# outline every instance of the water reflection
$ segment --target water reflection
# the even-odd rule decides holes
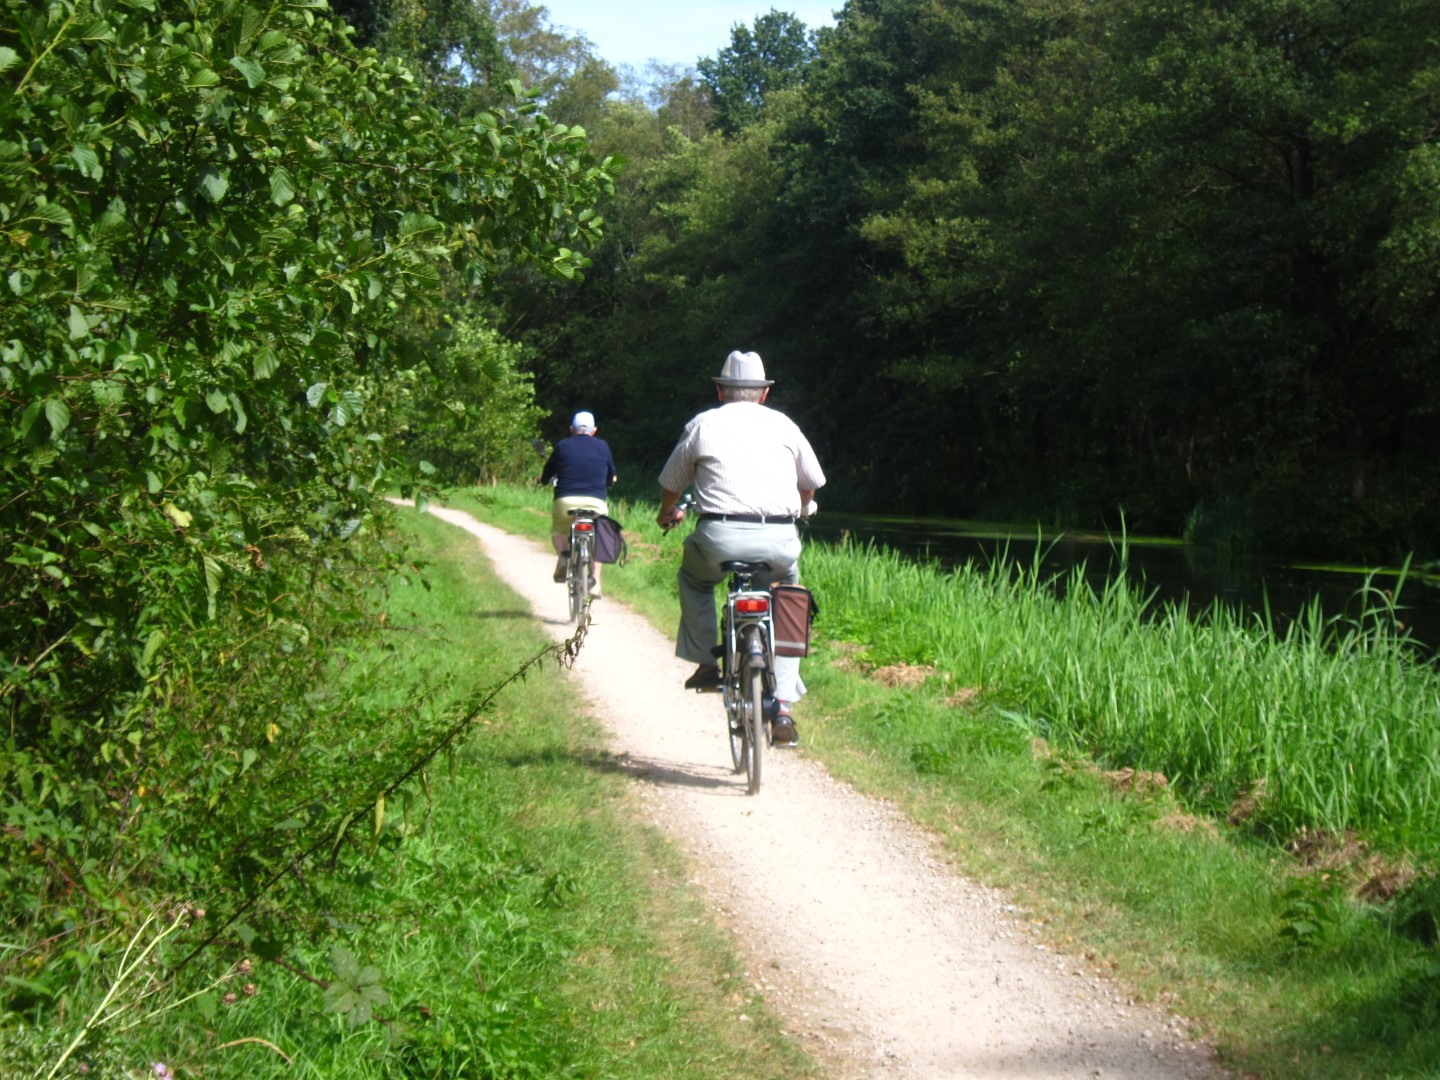
[[[1268,605],[1271,623],[1281,632],[1317,597],[1324,615],[1357,618],[1380,603],[1380,597],[1363,593],[1368,584],[1372,590],[1394,590],[1400,574],[1394,567],[1375,571],[1352,567],[1312,567],[1253,560],[1238,564],[1210,551],[1176,541],[1128,537],[1128,576],[1165,603],[1187,602],[1191,610],[1206,610],[1217,599],[1236,611],[1260,617]],[[1042,575],[1062,586],[1076,567],[1084,567],[1084,576],[1097,591],[1121,571],[1118,539],[1102,534],[1072,532],[1043,536],[1013,531],[1012,527],[972,522],[823,513],[809,526],[808,537],[833,542],[848,536],[861,543],[872,541],[905,554],[929,558],[948,568],[968,562],[988,567],[998,559],[1030,568],[1039,554]],[[1435,580],[1412,575],[1401,586],[1399,618],[1421,650],[1433,655],[1440,642],[1440,588]]]

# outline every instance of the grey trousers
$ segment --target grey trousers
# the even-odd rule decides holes
[[[681,613],[675,656],[697,664],[716,664],[712,649],[719,639],[715,589],[728,576],[719,566],[730,559],[769,563],[772,570],[753,579],[756,586],[763,588],[774,582],[797,583],[801,544],[795,526],[711,521],[701,521],[685,541],[681,565],[677,575]],[[797,701],[805,692],[799,673],[799,657],[775,657],[776,697],[783,701]]]

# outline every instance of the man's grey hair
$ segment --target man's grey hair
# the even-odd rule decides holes
[[[719,395],[722,402],[759,402],[767,387],[739,387],[722,385],[719,389]]]

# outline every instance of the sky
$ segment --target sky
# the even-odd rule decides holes
[[[752,27],[755,19],[773,9],[793,14],[810,29],[834,25],[833,11],[843,6],[843,0],[822,0],[818,2],[786,3],[782,0],[539,0],[549,12],[551,25],[576,31],[592,41],[596,52],[613,66],[630,64],[641,70],[651,58],[667,65],[693,65],[700,56],[711,56],[729,45],[731,28],[737,23]]]

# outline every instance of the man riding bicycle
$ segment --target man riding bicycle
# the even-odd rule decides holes
[[[608,509],[607,498],[608,488],[618,480],[609,444],[596,436],[597,429],[593,413],[581,411],[574,414],[570,427],[571,435],[556,444],[536,482],[542,484],[555,482],[552,510],[552,545],[558,557],[553,579],[556,583],[565,583],[572,510],[581,509],[605,515]],[[600,563],[595,563],[593,577],[588,583],[590,595],[598,599],[600,595]]]
[[[795,522],[814,512],[814,495],[826,479],[807,438],[789,418],[765,404],[774,381],[766,378],[762,358],[754,352],[732,351],[715,380],[720,406],[698,414],[689,422],[660,475],[662,497],[657,522],[665,529],[679,523],[686,515],[675,507],[683,490],[693,486],[700,522],[685,542],[678,578],[681,614],[675,655],[698,665],[684,686],[698,690],[718,689],[721,677],[713,649],[718,638],[714,589],[726,575],[720,565],[731,560],[768,563],[771,569],[755,578],[756,587],[764,588],[775,582],[798,583],[801,546]],[[775,657],[777,715],[772,723],[773,746],[795,746],[798,741],[789,705],[805,693],[797,657]]]

